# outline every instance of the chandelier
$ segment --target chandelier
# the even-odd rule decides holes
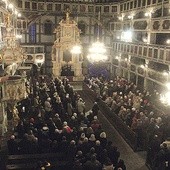
[[[93,43],[91,47],[89,49],[89,54],[87,56],[87,60],[88,58],[89,62],[93,63],[96,62],[94,63],[99,62],[105,62],[108,58],[107,54],[106,53],[107,51],[105,46],[104,43],[100,42],[99,39],[99,33],[100,35],[99,30],[100,15],[100,11],[98,17],[98,28],[97,37],[97,41]]]
[[[99,42],[99,40],[95,41],[97,42],[94,42],[89,50],[89,55],[88,53],[87,58],[90,62],[94,63],[95,62],[103,62],[107,60],[108,58],[108,56],[106,54],[106,49],[104,43]]]

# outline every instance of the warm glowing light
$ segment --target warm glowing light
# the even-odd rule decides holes
[[[167,89],[170,90],[170,82],[166,84]]]
[[[12,9],[14,7],[13,4],[12,5],[11,3],[7,6]]]
[[[152,13],[153,12],[146,12],[145,15],[147,17],[151,17]]]
[[[15,15],[18,15],[18,11],[15,10]]]
[[[16,35],[17,40],[18,39],[21,39],[22,37],[22,35]]]
[[[132,42],[132,31],[128,30],[123,32],[122,31],[121,39],[122,41],[131,42]]]
[[[21,17],[21,13],[18,13],[18,17]]]
[[[164,77],[165,76],[166,76],[170,75],[166,72],[163,72]]]
[[[81,46],[77,45],[75,46],[71,49],[71,53],[76,54],[81,54]]]
[[[145,36],[143,39],[143,42],[147,43],[148,41],[148,40]]]
[[[140,65],[140,67],[144,69],[146,67],[144,65]]]
[[[123,21],[123,16],[119,16],[121,17],[118,17],[118,19]]]
[[[168,105],[170,105],[170,91],[168,91],[168,92],[163,95],[163,93],[160,97],[160,100],[163,104]]]
[[[114,58],[117,59],[119,62],[121,59],[121,57],[117,56]]]
[[[87,58],[90,62],[94,63],[95,62],[103,62],[107,60],[109,58],[105,55],[99,54],[89,54],[88,56],[87,54]]]
[[[89,50],[90,53],[101,53],[102,54],[106,52],[106,50],[103,43],[102,43],[98,41],[94,43],[93,43],[91,48]]]
[[[168,44],[170,44],[170,39],[169,39],[165,42]]]
[[[133,19],[133,15],[129,15],[128,18],[129,19]]]
[[[107,60],[108,58],[108,56],[106,54],[106,49],[103,43],[102,43],[98,41],[94,43],[93,43],[91,48],[89,50],[89,54],[87,55],[87,59],[91,62],[99,62],[103,61],[102,62]]]

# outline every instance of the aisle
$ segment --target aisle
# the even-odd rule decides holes
[[[124,160],[127,167],[127,170],[147,170],[149,169],[145,166],[145,162],[146,154],[145,152],[133,152],[133,150],[131,148],[124,140],[121,136],[111,124],[107,118],[100,112],[98,116],[99,119],[102,124],[103,129],[106,131],[107,135],[109,140],[113,141],[113,142],[118,148],[121,154],[121,159],[123,159]],[[91,109],[92,105],[93,105],[94,99],[93,99],[91,94],[85,91],[78,91],[78,92],[86,103],[86,106],[87,110]]]

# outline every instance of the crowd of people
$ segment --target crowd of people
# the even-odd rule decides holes
[[[156,92],[152,94],[145,90],[141,91],[133,82],[128,82],[125,78],[119,77],[114,78],[116,79],[110,80],[105,80],[101,77],[93,77],[91,78],[86,78],[85,81],[88,86],[96,93],[97,98],[102,99],[110,109],[111,112],[119,116],[129,129],[133,130],[137,137],[137,143],[138,147],[141,147],[149,151],[149,158],[154,169],[161,167],[170,167],[170,138],[169,140],[170,134],[170,118],[169,114],[159,110],[154,106],[153,102],[157,98],[158,100],[158,93]]]
[[[27,98],[19,102],[16,107],[18,111],[18,115],[20,119],[14,129],[14,133],[8,141],[8,151],[10,155],[25,154],[32,154],[55,153],[62,153],[66,155],[66,160],[70,162],[72,170],[112,170],[110,169],[119,170],[127,170],[124,162],[120,157],[120,153],[117,147],[113,145],[112,141],[109,141],[105,131],[103,131],[102,126],[98,118],[98,111],[99,109],[97,103],[95,102],[92,109],[86,114],[87,111],[85,103],[79,94],[74,91],[67,78],[60,79],[58,78],[52,79],[41,77],[33,83],[32,87],[27,83],[29,93]],[[52,162],[46,162],[46,164],[37,164],[37,169],[48,168],[52,167]]]

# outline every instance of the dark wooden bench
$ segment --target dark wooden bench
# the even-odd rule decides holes
[[[8,158],[8,165],[9,163],[11,164],[20,163],[35,162],[39,161],[40,160],[52,160],[50,161],[56,160],[60,161],[61,160],[65,160],[66,156],[65,154],[61,153],[45,153],[43,154],[31,154],[15,155],[9,155]]]
[[[39,161],[46,161],[50,162],[52,166],[56,167],[60,167],[60,169],[62,169],[68,167],[70,165],[69,161],[66,160],[67,158],[65,154],[63,153],[46,153],[42,154],[33,154],[15,155],[9,155],[8,157],[6,169],[29,169],[33,170],[37,165]]]
[[[6,170],[36,170],[37,164],[38,163],[24,163],[22,164],[11,164],[6,166]],[[55,169],[63,170],[70,169],[71,166],[69,162],[67,161],[59,161],[51,162],[49,161],[51,165],[50,168],[51,169],[53,169],[57,170]]]

